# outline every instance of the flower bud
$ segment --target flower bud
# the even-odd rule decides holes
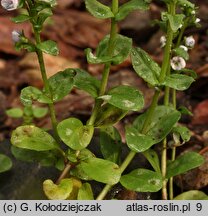
[[[183,50],[187,52],[188,50],[188,48],[186,46],[182,45],[178,46],[183,49]]]
[[[165,36],[161,36],[160,39],[161,48],[162,46],[163,48],[166,44],[166,37]]]
[[[1,4],[3,8],[9,11],[11,11],[17,9],[19,2],[19,0],[1,0]]]
[[[196,18],[195,23],[196,24],[200,22],[201,20],[198,18]]]
[[[20,38],[22,34],[22,32],[18,30],[13,30],[12,33],[12,39],[15,43],[20,41]]]
[[[185,60],[181,57],[177,56],[176,56],[172,58],[171,61],[171,66],[173,70],[180,70],[184,68],[185,68],[186,64]]]
[[[185,40],[185,45],[189,48],[193,48],[195,44],[195,40],[193,36],[188,36],[190,37],[186,37]]]

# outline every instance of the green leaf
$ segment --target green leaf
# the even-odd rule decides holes
[[[151,137],[155,144],[160,142],[161,141],[169,134],[173,127],[177,122],[180,118],[181,115],[180,112],[168,106],[157,106],[153,113],[152,114],[152,118],[151,122],[146,129],[146,131],[145,135]],[[145,112],[145,113],[136,118],[133,124],[137,131],[141,133],[143,128],[144,122],[148,113],[149,112]]]
[[[12,132],[11,143],[15,146],[20,148],[38,151],[45,151],[55,149],[59,148],[58,147],[58,145],[52,136],[43,130],[39,128],[32,125],[27,125],[25,126],[21,126],[17,128]]]
[[[189,56],[188,51],[185,50],[181,47],[177,47],[179,48],[176,48],[173,50],[177,57],[178,56],[179,56],[186,60],[190,59],[189,58]]]
[[[74,70],[76,73],[76,75],[74,79],[74,86],[89,93],[91,96],[95,98],[98,97],[99,93],[99,89],[100,89],[101,82],[94,77],[90,75],[90,74],[85,71],[81,69],[71,69]]]
[[[59,123],[57,127],[58,133],[61,139],[66,145],[75,150],[80,150],[86,148],[87,146],[90,142],[92,138],[94,130],[94,127],[89,125],[87,126],[83,126],[82,122],[78,119],[74,118],[68,118]]]
[[[154,143],[155,145],[155,141],[149,136],[139,133],[137,129],[133,127],[127,127],[126,130],[126,138],[127,144],[130,149],[135,152],[143,152],[150,148]]]
[[[94,198],[91,186],[89,183],[84,183],[80,189],[79,190],[78,195],[77,199],[78,197],[78,200],[94,200]]]
[[[0,154],[0,173],[7,171],[10,169],[11,169],[12,165],[12,163],[11,159],[7,156],[3,154]]]
[[[180,106],[178,109],[178,111],[182,114],[193,116],[193,113],[189,110],[187,110],[189,109],[184,106]]]
[[[45,151],[39,152],[32,150],[24,149],[13,146],[11,146],[11,151],[15,158],[22,161],[31,162],[35,162],[39,163],[43,166],[54,166],[56,161],[57,161],[58,152],[52,151]]]
[[[85,0],[86,7],[89,12],[94,16],[97,18],[104,19],[110,18],[114,17],[114,15],[110,8],[110,7],[107,6],[95,0]]]
[[[45,21],[46,21],[46,19],[53,15],[53,13],[51,9],[49,8],[47,9],[45,9],[44,12],[40,12],[37,19],[36,29],[38,25],[39,26],[39,30],[41,30]]]
[[[167,86],[174,89],[182,91],[188,89],[193,82],[196,81],[191,77],[186,75],[180,74],[172,74],[168,76],[167,75],[163,83],[161,84]]]
[[[38,89],[34,87],[30,86],[28,86],[21,90],[21,94],[20,97],[21,101],[24,106],[31,106],[34,99],[35,100],[36,100],[43,103],[52,103],[52,100],[46,96]]]
[[[189,141],[191,137],[191,133],[189,129],[187,127],[183,126],[180,126],[178,125],[173,128],[173,133],[178,133],[184,142],[188,142]]]
[[[149,7],[149,1],[145,0],[131,0],[127,2],[120,6],[118,12],[115,16],[116,21],[119,21],[123,19],[131,12],[135,10],[147,10]]]
[[[170,23],[170,26],[173,32],[175,32],[182,26],[184,17],[186,16],[182,14],[174,14],[176,15],[167,14],[167,17]]]
[[[208,197],[204,192],[196,190],[189,190],[191,191],[187,191],[180,194],[173,198],[175,199],[172,200],[208,200]]]
[[[130,110],[137,111],[143,108],[144,104],[144,99],[142,94],[135,88],[130,86],[126,86],[122,85],[124,86],[119,86],[115,87],[107,92],[107,94],[99,97],[97,97],[104,100],[108,103],[114,106],[124,110]]]
[[[67,70],[61,71],[52,76],[48,79],[54,103],[64,98],[70,92],[73,87],[74,82],[74,78],[75,74],[73,70],[69,69],[65,69]]]
[[[150,170],[144,169],[137,169],[127,174],[122,176],[120,180],[120,183],[126,188],[130,190],[133,190],[137,192],[155,192],[159,191],[162,187],[162,178],[161,174]]]
[[[53,200],[66,200],[70,195],[73,189],[73,183],[72,179],[66,178],[67,179],[62,179],[60,183],[58,185],[54,184],[52,180],[48,179],[43,182],[43,188],[44,192],[48,199]]]
[[[98,158],[90,158],[85,161],[81,161],[81,166],[85,173],[90,177],[95,180],[99,182],[105,183],[111,185],[113,185],[119,182],[120,176],[120,170],[118,165],[110,161]]]
[[[115,163],[119,163],[120,159],[121,151],[121,146],[122,144],[121,137],[117,129],[111,126],[111,127],[104,128],[100,130],[100,148],[104,159],[111,161]]]
[[[169,162],[167,168],[167,173],[166,177],[169,178],[186,172],[190,170],[199,166],[204,163],[204,157],[199,154],[195,152],[187,152],[180,156],[174,161]]]
[[[41,43],[37,44],[37,48],[41,50],[43,52],[47,54],[53,55],[55,56],[59,54],[59,50],[57,46],[56,42],[55,42],[51,40],[46,40],[48,41],[45,41]]]
[[[41,118],[45,116],[48,112],[48,108],[42,107],[32,107],[32,111],[35,118]]]
[[[15,48],[17,51],[21,51],[19,50],[24,49],[28,51],[29,52],[35,52],[36,50],[36,48],[34,44],[30,42],[26,42],[21,41],[17,42],[15,44]]]
[[[180,72],[186,75],[190,76],[194,79],[197,79],[198,76],[196,72],[193,70],[185,68],[183,68]]]
[[[16,23],[22,23],[31,19],[30,16],[29,16],[25,14],[21,14],[16,17],[12,18],[12,21]]]
[[[152,149],[148,149],[147,151],[143,152],[143,154],[152,166],[157,173],[161,173],[160,167],[160,163],[159,158],[157,152]]]
[[[12,108],[7,110],[6,109],[6,114],[11,117],[15,118],[19,118],[23,117],[23,110],[20,108]]]
[[[79,179],[81,179],[85,181],[93,180],[92,178],[87,175],[83,169],[84,168],[80,165],[82,164],[78,164],[75,168],[70,170],[70,174],[75,177]]]
[[[189,1],[187,0],[178,0],[178,2],[177,3],[182,6],[185,7],[183,6],[189,7],[193,9],[195,8],[195,5]]]
[[[128,56],[129,55],[132,48],[132,39],[129,38],[121,35],[119,34],[117,34],[115,39],[113,42],[113,49],[112,47],[113,52],[112,52],[111,56],[109,56],[108,51],[109,40],[110,36],[108,35],[104,37],[104,38],[99,44],[96,50],[96,56],[92,53],[90,48],[89,48],[85,50],[87,58],[88,63],[97,64],[111,62],[115,65],[118,64],[122,63]]]
[[[159,84],[159,81],[158,81],[161,69],[156,62],[154,62],[148,54],[143,50],[139,48],[134,48],[133,50],[132,48],[131,56],[133,67],[137,74],[141,77],[148,83],[154,86]]]
[[[128,111],[120,109],[110,104],[104,104],[99,111],[94,124],[97,127],[106,127],[111,126],[121,120],[128,112]]]

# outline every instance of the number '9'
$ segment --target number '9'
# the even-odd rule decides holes
[[[195,210],[200,211],[202,210],[202,204],[201,203],[197,203],[196,206],[197,209]]]

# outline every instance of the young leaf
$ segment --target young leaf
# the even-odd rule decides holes
[[[182,14],[174,14],[176,15],[167,14],[167,17],[170,23],[170,26],[173,32],[175,32],[182,26],[184,17],[186,16]]]
[[[167,86],[174,89],[182,91],[188,89],[190,86],[195,80],[191,77],[186,75],[180,74],[172,74],[168,76],[166,76],[165,81],[161,84]]]
[[[182,6],[186,6],[191,8],[194,9],[195,7],[195,5],[189,1],[187,0],[178,0],[178,2],[177,3]]]
[[[178,109],[178,111],[182,114],[193,116],[193,113],[187,108],[183,106],[180,106]]]
[[[57,127],[58,133],[61,139],[66,145],[75,150],[80,150],[85,148],[90,142],[92,138],[94,130],[93,126],[83,126],[82,122],[78,119],[74,118],[68,118],[59,123]]]
[[[52,180],[48,179],[43,182],[43,188],[44,192],[48,199],[53,200],[66,200],[70,195],[73,189],[73,183],[72,179],[66,178],[67,179],[62,179],[59,185],[54,184]]]
[[[117,34],[115,39],[113,43],[113,51],[111,55],[112,56],[109,56],[108,51],[109,37],[110,39],[109,35],[105,36],[104,38],[99,44],[96,50],[96,56],[92,53],[90,48],[89,48],[85,50],[87,58],[88,63],[97,64],[111,62],[115,65],[118,64],[122,63],[128,56],[129,55],[132,48],[132,39],[129,38],[121,35],[119,34]]]
[[[12,133],[11,139],[11,143],[15,146],[20,148],[38,151],[45,151],[55,149],[59,148],[58,147],[58,145],[52,136],[43,130],[39,128],[32,125],[29,125],[25,126],[21,126],[15,129]]]
[[[199,154],[195,152],[187,152],[180,156],[174,161],[169,162],[167,168],[167,173],[166,177],[169,178],[186,172],[190,170],[199,166],[204,163],[204,157]]]
[[[133,67],[137,74],[141,77],[148,83],[154,86],[159,84],[158,78],[159,78],[160,73],[161,69],[156,62],[154,62],[148,54],[143,50],[139,48],[134,48],[133,50],[132,48],[131,56]]]
[[[41,43],[37,44],[37,48],[44,52],[44,53],[56,56],[57,55],[59,54],[59,50],[57,46],[56,42],[55,42],[51,40],[46,40],[48,41],[45,41]]]
[[[115,87],[109,91],[108,91],[106,95],[100,96],[99,98],[104,100],[108,103],[114,106],[124,110],[130,110],[137,111],[143,108],[144,104],[144,100],[143,95],[135,88],[130,86],[126,86],[122,85],[124,86],[119,86]]]
[[[24,149],[13,146],[11,146],[11,151],[15,158],[22,161],[31,162],[35,162],[39,163],[43,166],[54,166],[54,165],[57,160],[58,153],[54,151],[45,151],[39,152],[32,150]]]
[[[35,52],[36,50],[36,48],[34,44],[30,42],[26,42],[18,41],[20,42],[16,42],[15,44],[15,48],[17,51],[21,51],[19,50],[24,49],[28,51],[29,52]]]
[[[183,68],[180,72],[186,75],[190,76],[194,79],[197,79],[198,76],[196,72],[193,70],[185,68]]]
[[[21,14],[16,17],[12,18],[12,21],[16,23],[21,23],[27,21],[31,19],[30,16],[29,16],[25,14]]]
[[[191,136],[190,130],[186,127],[177,125],[177,127],[176,125],[173,129],[173,133],[178,133],[181,137],[184,142],[188,142],[190,140]]]
[[[115,16],[116,21],[119,21],[123,19],[131,12],[135,10],[147,10],[149,7],[149,1],[145,0],[131,0],[127,2],[120,6],[118,12]]]
[[[59,72],[49,78],[49,84],[52,94],[53,101],[56,102],[60,100],[68,94],[70,94],[69,93],[73,87],[74,82],[74,78],[75,74],[73,70],[69,69],[65,69],[67,70],[61,71]]]
[[[173,50],[177,57],[178,56],[179,56],[186,60],[190,59],[189,58],[189,56],[188,51],[185,50],[181,47],[177,47],[179,48],[176,48]]]
[[[23,117],[23,110],[20,108],[12,108],[7,110],[6,109],[6,114],[11,117],[14,118],[19,118]]]
[[[52,103],[52,100],[46,96],[38,89],[34,87],[30,86],[23,88],[21,91],[21,93],[20,97],[21,101],[24,106],[31,106],[34,99],[35,100],[36,100],[43,103]]]
[[[119,163],[120,159],[121,151],[121,146],[122,144],[121,137],[117,129],[111,126],[106,128],[100,129],[100,148],[104,159],[111,161],[115,163]]]
[[[143,154],[152,166],[157,173],[161,173],[160,167],[160,163],[159,158],[157,152],[156,152],[152,149],[148,149],[147,151],[143,152]]]
[[[128,111],[120,109],[110,104],[104,104],[99,111],[99,112],[95,121],[94,125],[97,127],[106,127],[111,126],[121,120],[128,112]]]
[[[71,175],[79,179],[81,179],[85,181],[87,181],[94,180],[86,174],[81,165],[82,164],[78,164],[76,167],[70,170],[70,175]]]
[[[100,86],[101,82],[97,79],[85,71],[81,69],[74,69],[75,73],[76,71],[76,76],[74,78],[74,86],[89,93],[91,96],[95,98],[98,97],[99,93]]]
[[[45,116],[48,112],[48,108],[42,107],[32,107],[32,111],[35,118],[41,118]]]
[[[94,16],[97,18],[104,19],[110,18],[114,17],[114,15],[111,10],[110,7],[107,6],[101,3],[96,0],[85,0],[86,7],[89,12]]]
[[[120,173],[119,166],[116,164],[110,161],[98,158],[91,158],[84,161],[80,161],[82,162],[80,163],[82,168],[87,175],[93,179],[99,182],[105,183],[111,185],[118,183],[121,175]]]
[[[172,200],[208,200],[208,194],[207,196],[204,192],[196,190],[189,190],[191,191],[187,191],[180,194],[173,198],[175,199]]]
[[[3,154],[0,154],[0,173],[7,171],[10,169],[11,169],[12,165],[12,163],[11,159],[7,156]]]
[[[138,192],[155,192],[159,191],[162,187],[162,176],[161,174],[150,170],[144,169],[137,169],[127,174],[122,176],[120,180],[120,182],[125,188]]]
[[[127,144],[130,149],[135,152],[143,152],[150,148],[154,143],[155,145],[155,141],[149,136],[139,133],[138,130],[133,127],[127,127],[126,130],[126,138]]]
[[[89,183],[84,183],[80,189],[79,188],[77,199],[80,200],[94,200],[94,198],[91,186]]]

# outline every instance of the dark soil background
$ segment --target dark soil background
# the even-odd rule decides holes
[[[187,126],[192,132],[192,137],[190,141],[176,151],[179,154],[183,151],[193,150],[201,153],[206,158],[206,163],[200,167],[176,178],[175,182],[177,186],[177,193],[186,190],[195,189],[199,189],[208,193],[208,91],[208,0],[194,0],[198,8],[198,16],[201,20],[201,28],[190,28],[184,33],[187,35],[193,35],[196,41],[196,46],[190,51],[190,59],[187,63],[187,67],[196,71],[198,77],[195,83],[185,92],[178,92],[177,98],[178,106],[184,105],[190,109],[194,116],[184,116],[180,122]],[[49,77],[57,72],[69,67],[71,68],[76,67],[85,69],[95,76],[100,77],[103,67],[99,65],[88,65],[84,53],[84,49],[88,47],[95,48],[101,39],[109,32],[110,24],[108,20],[99,20],[91,16],[85,9],[84,0],[58,0],[58,5],[54,11],[54,15],[46,26],[42,36],[45,39],[51,39],[57,41],[61,54],[57,57],[45,55],[45,59],[47,71]],[[14,107],[21,107],[19,96],[21,88],[30,85],[40,88],[43,86],[39,71],[38,63],[34,54],[23,52],[16,52],[11,37],[11,32],[15,29],[24,29],[25,35],[32,38],[31,26],[27,23],[17,25],[11,22],[10,18],[18,14],[18,11],[7,12],[0,7],[0,142],[10,139],[11,131],[21,124],[21,120],[13,119],[7,116],[5,112],[8,109]],[[150,10],[146,12],[137,11],[132,13],[123,21],[119,23],[119,29],[120,33],[133,38],[134,46],[140,46],[150,54],[155,61],[161,64],[163,57],[159,42],[162,33],[157,26],[152,26],[152,20],[160,18],[160,14],[164,9],[164,5],[159,1],[153,1]],[[72,93],[56,104],[57,117],[59,121],[70,116],[75,116],[85,121],[89,118],[93,104],[93,101],[90,96],[79,90],[73,90]],[[129,58],[125,62],[120,65],[112,67],[112,71],[110,76],[109,87],[116,85],[123,84],[132,85],[137,87],[144,93],[145,99],[145,108],[141,112],[148,108],[153,94],[153,90],[149,89],[145,83],[139,78],[133,70]],[[133,192],[127,191],[118,187],[114,192],[119,199],[147,199],[152,197],[148,194],[137,194]],[[124,125],[129,123],[139,113],[130,113],[127,117],[115,126],[121,131],[123,141],[125,142],[124,131]],[[35,121],[38,127],[51,128],[49,116]],[[109,4],[110,0],[102,0],[103,3]],[[126,0],[120,0],[121,4]]]

